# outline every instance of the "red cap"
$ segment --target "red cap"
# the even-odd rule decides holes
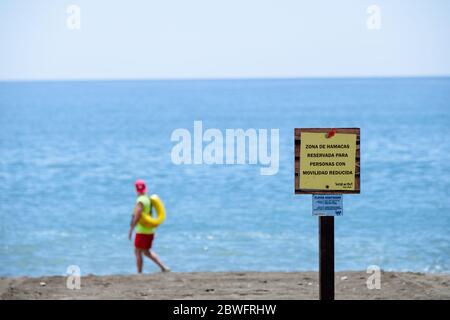
[[[136,191],[139,193],[146,193],[147,190],[146,185],[144,180],[139,179],[138,180],[137,179],[135,183]]]

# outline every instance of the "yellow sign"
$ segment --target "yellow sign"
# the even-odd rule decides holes
[[[329,138],[326,137],[326,133],[321,133],[301,132],[300,165],[300,189],[321,190],[339,191],[340,190],[355,190],[355,172],[356,142],[357,134],[341,134],[337,133],[333,136]]]

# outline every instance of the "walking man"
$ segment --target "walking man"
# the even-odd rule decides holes
[[[142,274],[143,262],[143,256],[150,258],[153,262],[159,266],[162,272],[167,272],[171,270],[163,264],[157,254],[151,250],[155,232],[155,227],[146,227],[139,222],[142,215],[151,215],[151,204],[150,199],[147,194],[147,190],[145,182],[142,180],[137,180],[135,184],[137,195],[136,205],[134,211],[131,222],[128,237],[131,241],[133,230],[136,229],[134,243],[135,249],[137,272]]]

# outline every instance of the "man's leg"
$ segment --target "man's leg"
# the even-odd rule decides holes
[[[137,271],[138,273],[142,273],[143,261],[142,252],[143,250],[136,248],[135,247],[136,263],[137,267]]]
[[[171,270],[163,264],[158,255],[154,252],[150,250],[142,250],[142,252],[145,256],[149,258],[160,267],[161,271],[166,272]]]

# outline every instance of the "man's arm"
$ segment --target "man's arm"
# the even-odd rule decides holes
[[[134,228],[138,222],[141,217],[143,208],[143,205],[140,203],[138,203],[135,208],[134,210],[135,214],[132,217],[131,224],[130,222],[129,239],[131,240],[132,233]]]

